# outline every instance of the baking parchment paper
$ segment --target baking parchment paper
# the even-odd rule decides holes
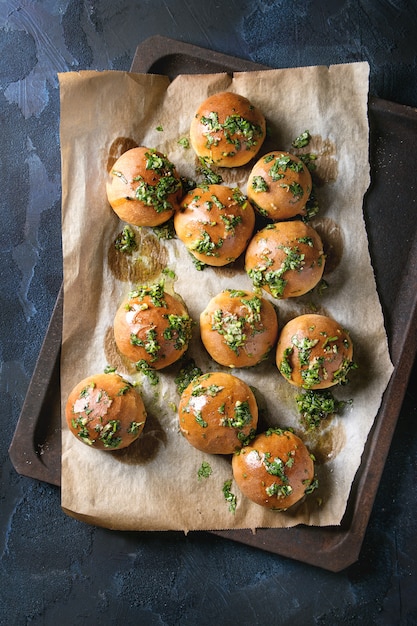
[[[167,77],[113,71],[95,72],[89,71],[60,73],[62,181],[62,224],[64,271],[64,303],[61,371],[62,416],[62,507],[67,513],[87,522],[115,529],[144,530],[212,530],[266,527],[289,527],[299,524],[324,526],[340,524],[363,450],[392,370],[382,312],[374,279],[363,216],[363,198],[370,181],[367,110],[369,65],[365,63],[346,64],[228,74],[180,75],[171,82]],[[269,134],[261,153],[274,149],[291,151],[291,141],[307,128],[313,138],[308,150],[317,154],[316,192],[321,210],[313,222],[324,239],[328,254],[325,278],[329,287],[321,295],[316,290],[300,298],[276,302],[280,327],[293,316],[314,310],[335,317],[351,334],[357,368],[350,375],[350,384],[332,390],[337,399],[348,401],[342,414],[327,421],[311,435],[300,423],[294,396],[300,392],[283,380],[274,363],[274,354],[254,368],[230,370],[254,387],[264,426],[291,427],[303,437],[315,457],[319,488],[287,512],[271,512],[247,500],[232,481],[231,490],[238,500],[233,513],[223,494],[223,483],[232,478],[230,458],[205,454],[191,447],[179,432],[176,408],[179,396],[175,382],[180,363],[158,373],[159,382],[155,386],[117,353],[112,334],[113,317],[122,299],[135,285],[165,281],[166,289],[181,296],[196,324],[188,354],[204,372],[222,370],[206,353],[199,339],[198,317],[210,299],[223,289],[253,289],[241,259],[230,266],[197,270],[180,240],[159,238],[151,228],[135,229],[139,248],[135,256],[126,260],[115,252],[114,241],[124,227],[107,202],[105,186],[107,173],[120,151],[138,144],[166,152],[182,176],[199,181],[196,155],[180,140],[189,137],[189,124],[200,102],[213,93],[229,89],[248,97],[266,116]],[[139,385],[149,416],[141,438],[124,451],[100,452],[80,443],[69,431],[64,420],[66,398],[73,386],[86,376],[103,371],[108,363],[129,380]],[[222,172],[224,185],[239,186],[244,193],[251,165]],[[197,477],[203,461],[208,462],[213,472],[208,478]]]

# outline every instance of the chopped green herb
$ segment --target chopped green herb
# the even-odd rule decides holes
[[[233,417],[223,418],[220,423],[224,426],[241,429],[250,423],[254,419],[250,411],[249,405],[247,401],[242,402],[238,400],[235,405],[233,413]]]
[[[311,139],[310,131],[306,130],[305,131],[298,136],[298,137],[293,140],[292,145],[292,146],[296,148],[300,148],[304,147],[308,145]]]
[[[324,357],[318,357],[312,361],[307,369],[301,369],[301,376],[303,381],[302,388],[309,389],[317,385],[321,382],[322,378],[321,373],[324,361]]]
[[[221,220],[225,223],[225,231],[234,233],[236,226],[242,222],[242,218],[241,216],[227,215],[221,215]]]
[[[265,263],[254,268],[249,269],[247,272],[255,287],[268,286],[272,296],[275,298],[281,298],[283,294],[288,281],[284,277],[285,273],[290,270],[295,271],[300,271],[304,265],[305,254],[301,253],[297,246],[292,247],[288,246],[280,246],[286,255],[279,268],[275,270],[268,269],[272,263],[270,258],[265,255]]]
[[[316,169],[316,164],[315,162],[317,158],[317,155],[310,153],[306,153],[304,154],[300,154],[298,155],[300,159],[308,169],[310,172],[314,172]]]
[[[159,383],[159,378],[157,374],[154,369],[152,369],[146,361],[142,359],[138,361],[135,365],[136,369],[144,374],[148,379],[151,385],[154,386]]]
[[[163,281],[154,285],[146,286],[141,286],[134,290],[129,293],[129,298],[132,299],[136,298],[142,301],[146,296],[150,297],[152,304],[156,307],[166,307],[166,302],[164,298],[165,293]]]
[[[281,373],[282,373],[284,377],[290,379],[292,374],[292,367],[290,363],[289,358],[293,353],[293,347],[289,347],[284,350],[283,357],[279,365],[279,369]]]
[[[126,381],[125,385],[122,387],[120,389],[117,394],[119,396],[125,395],[125,394],[132,389],[132,385]]]
[[[139,430],[144,423],[143,421],[141,422],[132,421],[128,429],[128,433],[130,434],[137,435]]]
[[[275,496],[279,498],[284,498],[289,496],[292,492],[292,488],[289,484],[273,483],[264,489],[269,497]]]
[[[77,434],[80,439],[85,443],[89,445],[93,445],[95,441],[91,439],[89,435],[89,431],[87,426],[88,418],[84,416],[80,416],[76,418],[72,418],[71,423],[73,428],[78,430]]]
[[[174,226],[173,217],[171,219],[158,226],[154,226],[152,229],[155,234],[159,240],[163,239],[166,240],[170,240],[176,238],[176,232]]]
[[[162,273],[172,279],[176,279],[176,275],[175,271],[167,267],[162,270]]]
[[[229,502],[229,511],[234,514],[236,510],[237,502],[237,497],[231,492],[232,480],[233,479],[229,479],[224,482],[222,489],[222,491],[225,499],[228,504]]]
[[[231,313],[224,314],[220,308],[213,312],[212,323],[212,330],[215,330],[224,337],[224,342],[238,355],[239,348],[246,344],[245,343],[247,338],[245,330],[245,326],[246,322],[245,317],[239,317],[235,314],[229,314]]]
[[[120,428],[120,420],[109,420],[105,426],[100,430],[100,434],[98,438],[103,444],[107,448],[115,448],[119,446],[122,440],[117,434]]]
[[[305,207],[306,215],[303,219],[306,223],[318,214],[320,209],[316,195],[314,190],[314,186],[307,201]]]
[[[136,333],[131,333],[130,337],[130,341],[132,345],[144,348],[147,353],[152,357],[151,362],[157,360],[161,347],[158,341],[158,337],[157,332],[155,328],[151,328],[145,332],[146,340],[139,338]]]
[[[251,427],[249,434],[247,435],[242,431],[238,432],[237,435],[238,440],[240,441],[243,447],[244,447],[250,444],[250,443],[255,437],[257,433],[256,434],[256,429],[252,428]]]
[[[202,480],[203,478],[207,478],[211,475],[213,471],[210,465],[207,461],[203,461],[200,467],[197,472],[198,480]]]
[[[310,494],[319,487],[319,482],[317,478],[315,478],[312,482],[306,481],[307,485],[304,493],[307,495]]]
[[[121,172],[117,170],[113,170],[111,171],[112,175],[113,175],[119,178],[126,184],[128,184],[128,180],[127,179],[122,172]]]
[[[173,209],[173,205],[168,199],[169,196],[178,192],[181,188],[181,181],[173,175],[161,177],[155,185],[150,185],[140,177],[137,177],[138,185],[135,191],[135,198],[148,206],[152,207],[157,213],[161,213],[165,211],[169,211]]]
[[[190,253],[191,258],[194,265],[197,271],[203,271],[207,266],[208,265],[198,259],[193,255]]]
[[[166,340],[175,340],[174,347],[175,349],[180,350],[184,348],[188,343],[190,341],[193,323],[192,319],[187,315],[182,316],[173,314],[170,314],[164,317],[168,319],[169,327],[165,329],[163,335]]]
[[[256,192],[266,192],[269,190],[269,186],[265,180],[262,176],[258,175],[253,177],[251,185],[252,189]]]
[[[182,137],[182,138],[178,140],[178,144],[182,146],[184,149],[188,149],[190,146],[189,138],[187,137]]]
[[[223,239],[220,238],[217,243],[214,242],[207,231],[203,231],[200,237],[192,242],[188,247],[190,251],[194,251],[207,256],[217,256],[218,254],[217,249],[223,245]]]
[[[196,365],[194,360],[190,359],[183,365],[174,380],[177,390],[177,392],[181,395],[191,382],[203,374],[202,370]]]
[[[207,428],[208,427],[208,423],[203,419],[202,415],[201,410],[199,410],[195,412],[195,420],[197,424],[203,428]]]
[[[247,197],[242,193],[240,189],[236,187],[237,188],[233,188],[232,192],[232,196],[233,200],[243,208],[245,208],[247,203]]]
[[[342,364],[340,368],[333,374],[333,380],[342,385],[346,385],[348,381],[347,377],[350,371],[357,369],[358,365],[352,361],[348,360],[349,359],[344,359]]]
[[[308,430],[312,430],[318,427],[322,421],[332,415],[339,414],[346,405],[346,401],[338,401],[329,390],[307,390],[299,394],[295,398],[300,416],[301,420],[307,426]]]
[[[214,135],[219,131],[223,131],[226,141],[234,146],[235,150],[240,150],[242,146],[247,150],[256,145],[263,134],[262,129],[259,125],[254,124],[241,116],[234,114],[227,116],[224,122],[220,124],[217,112],[212,111],[206,116],[201,116],[200,122],[207,127],[206,138],[206,147],[209,148],[218,144],[220,139]]]
[[[134,232],[130,226],[126,225],[121,233],[117,237],[114,245],[116,250],[118,250],[127,254],[131,254],[135,250],[137,249],[137,245]]]
[[[220,174],[213,171],[210,166],[209,159],[206,157],[199,157],[200,164],[196,172],[202,175],[206,184],[210,185],[211,184],[220,184],[224,181]]]
[[[298,351],[298,357],[300,365],[308,365],[313,347],[315,347],[319,341],[317,338],[313,340],[307,337],[302,337],[301,339],[295,334],[291,339],[292,345],[296,347]]]

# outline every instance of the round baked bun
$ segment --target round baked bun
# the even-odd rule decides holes
[[[347,331],[336,321],[328,316],[316,314],[306,314],[295,317],[282,328],[276,350],[276,363],[279,370],[286,380],[293,385],[307,389],[324,389],[347,382],[347,375],[354,365],[352,360],[353,354],[353,344]]]
[[[270,224],[255,234],[247,248],[245,258],[245,268],[255,287],[261,287],[275,298],[284,299],[303,295],[315,287],[321,279],[324,271],[325,259],[322,241],[315,229],[299,220]]]
[[[168,366],[177,361],[185,352],[191,337],[192,321],[185,306],[180,300],[165,292],[162,283],[150,286],[143,286],[131,292],[126,300],[119,306],[114,319],[114,338],[119,352],[140,367],[144,363],[153,369],[158,370]]]
[[[246,98],[238,94],[230,92],[221,92],[208,97],[199,107],[191,122],[190,129],[190,136],[191,144],[198,157],[202,157],[215,165],[223,167],[237,167],[247,164],[258,152],[261,147],[266,135],[266,124],[264,114]]]
[[[127,447],[140,436],[146,422],[146,412],[142,398],[133,386],[116,373],[102,373],[87,377],[78,383],[70,392],[66,405],[66,420],[69,430],[76,436],[79,441],[96,449],[110,451]]]
[[[301,439],[290,430],[270,429],[264,433],[257,435],[253,441],[235,454],[232,459],[232,466],[234,478],[241,492],[248,498],[257,504],[270,509],[285,510],[301,500],[310,489],[314,479],[314,463],[307,448]]]
[[[202,263],[213,266],[223,266],[236,260],[244,251],[252,235],[255,222],[255,213],[247,199],[238,188],[233,189],[222,185],[209,185],[205,187],[198,187],[187,193],[181,203],[179,211],[174,216],[174,226],[178,237],[185,245],[190,253]]]
[[[109,173],[106,188],[108,200],[111,206],[120,219],[132,225],[153,227],[162,224],[171,218],[178,206],[182,193],[182,184],[174,166],[163,153],[144,147],[136,147],[125,152],[117,159]]]
[[[187,388],[182,393],[178,409],[180,431],[192,446],[209,454],[231,454],[248,442],[255,435],[258,419],[258,408],[253,392],[245,382],[229,373],[213,372],[199,377],[189,384]]]
[[[249,291],[228,289],[221,292],[210,300],[207,306],[200,315],[200,329],[202,342],[210,356],[219,364],[229,367],[245,367],[254,366],[266,358],[270,350],[276,343],[278,332],[278,321],[274,306],[266,299],[260,297]]]
[[[312,191],[312,179],[308,169],[298,157],[287,152],[273,151],[263,156],[256,162],[249,176],[247,186],[247,193],[250,200],[262,215],[273,220],[284,220],[299,215],[306,215],[305,206]]]

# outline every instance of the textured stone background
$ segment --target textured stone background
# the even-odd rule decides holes
[[[84,69],[129,69],[137,45],[152,35],[158,34],[276,67],[368,60],[371,68],[370,93],[375,96],[417,108],[417,3],[403,0],[236,1],[146,0],[141,2],[94,0],[0,0],[0,273],[0,317],[1,339],[0,390],[1,405],[0,472],[0,625],[147,624],[153,625],[218,624],[354,624],[417,624],[417,554],[416,493],[417,423],[416,370],[412,375],[358,563],[337,575],[203,533],[189,535],[116,533],[83,525],[61,513],[59,489],[16,474],[7,453],[61,282],[59,106],[57,72]]]

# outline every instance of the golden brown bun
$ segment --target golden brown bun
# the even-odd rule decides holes
[[[258,152],[265,138],[266,132],[266,124],[264,116],[258,108],[252,105],[247,98],[231,92],[220,92],[209,97],[201,104],[191,122],[190,131],[190,138],[192,146],[197,155],[207,159],[213,164],[223,167],[237,167],[247,164]]]
[[[282,329],[277,346],[276,355],[276,362],[278,368],[287,381],[293,385],[307,389],[324,389],[346,381],[346,375],[352,367],[353,345],[348,333],[337,321],[325,315],[311,314],[306,314],[293,318]]]
[[[238,449],[255,434],[258,418],[258,407],[253,393],[248,385],[243,381],[229,373],[213,372],[199,377],[187,386],[181,396],[178,410],[180,430],[191,445],[204,452],[211,454],[231,454]]]
[[[117,347],[121,354],[136,363],[145,361],[151,369],[161,369],[170,365],[179,359],[187,349],[191,335],[192,321],[188,314],[186,307],[176,298],[165,292],[162,285],[155,285],[147,287],[142,287],[130,293],[128,298],[122,303],[116,313],[114,321],[114,336]]]
[[[305,206],[312,190],[312,180],[309,170],[298,157],[287,152],[273,151],[261,157],[254,166],[249,176],[247,186],[247,195],[256,208],[265,216],[273,220],[284,220],[299,215],[306,215]]]
[[[135,388],[115,372],[107,374],[102,373],[85,378],[76,385],[70,393],[66,405],[66,421],[70,430],[81,442],[99,450],[114,450],[127,447],[141,435],[146,419],[146,411],[141,397]]]
[[[182,192],[181,180],[174,166],[163,153],[144,147],[137,147],[127,151],[120,156],[109,173],[106,189],[109,203],[119,218],[128,223],[138,226],[156,226],[165,222],[170,218],[178,207]]]
[[[314,479],[314,466],[313,461],[303,441],[289,430],[271,429],[265,433],[260,434],[247,446],[233,456],[232,465],[234,478],[240,490],[247,498],[260,505],[270,509],[286,510],[304,497],[306,491]]]
[[[179,210],[174,217],[174,224],[177,235],[194,257],[205,264],[213,266],[223,266],[234,261],[245,249],[252,235],[255,222],[255,214],[253,208],[239,189],[234,189],[221,185],[210,185],[203,188],[198,187],[189,192],[183,199]]]
[[[229,367],[246,367],[255,365],[264,359],[275,344],[278,332],[278,322],[274,307],[268,300],[259,297],[252,292],[240,290],[224,290],[210,300],[205,310],[201,313],[200,320],[201,339],[210,356],[219,364]]]
[[[261,287],[271,294],[274,298],[282,299],[300,296],[314,288],[321,279],[324,271],[325,259],[321,238],[313,228],[300,220],[285,222],[276,222],[257,232],[247,247],[245,259],[245,268],[255,287]]]

